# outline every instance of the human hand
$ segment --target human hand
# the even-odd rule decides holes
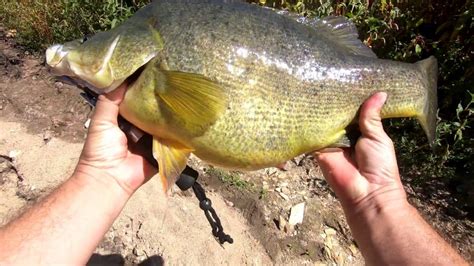
[[[111,181],[119,185],[126,193],[130,195],[149,179],[157,171],[143,157],[130,151],[128,147],[126,135],[122,132],[118,126],[117,118],[119,113],[119,106],[123,99],[126,89],[126,85],[122,85],[111,93],[99,96],[94,113],[92,117],[86,141],[75,172],[97,179],[103,182],[107,182]]]
[[[403,207],[408,204],[406,200],[406,195],[400,180],[393,143],[384,130],[381,121],[380,111],[387,97],[387,93],[377,93],[368,99],[361,108],[359,118],[361,136],[358,140],[353,151],[349,149],[340,149],[336,151],[326,152],[322,151],[315,154],[318,162],[326,179],[341,201],[347,214],[356,214],[362,211],[378,210],[395,207]]]

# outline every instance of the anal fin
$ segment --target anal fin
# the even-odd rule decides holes
[[[169,190],[171,186],[175,183],[186,166],[187,160],[192,150],[178,145],[173,145],[161,139],[155,138],[153,140],[153,157],[157,160],[159,167],[159,173],[163,187],[165,192]]]

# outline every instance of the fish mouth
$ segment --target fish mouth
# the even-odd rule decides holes
[[[64,58],[69,54],[69,51],[65,51],[64,49],[64,45],[57,44],[50,47],[46,50],[46,62],[52,69],[56,69],[60,68],[60,64],[64,62]]]

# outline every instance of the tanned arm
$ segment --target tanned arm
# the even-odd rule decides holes
[[[84,265],[89,259],[98,244],[119,214],[131,196],[155,171],[141,156],[132,153],[128,150],[126,137],[117,125],[118,106],[123,98],[125,87],[123,86],[107,96],[100,96],[91,124],[84,148],[74,174],[51,194],[35,205],[30,208],[23,214],[0,229],[0,265],[32,265],[45,264]]]

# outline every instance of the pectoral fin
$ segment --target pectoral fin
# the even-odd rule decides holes
[[[176,145],[172,146],[172,144],[166,142],[160,139],[154,138],[153,141],[153,157],[157,160],[159,167],[159,173],[164,190],[168,191],[171,186],[175,183],[186,166],[187,160],[191,152],[191,150],[187,148]]]
[[[185,128],[187,132],[193,135],[202,135],[213,122],[214,124],[217,119],[225,110],[227,106],[227,97],[222,87],[218,84],[202,75],[175,71],[169,71],[156,68],[156,84],[155,93],[164,104],[162,109],[171,119],[169,120],[179,124],[179,128]]]

